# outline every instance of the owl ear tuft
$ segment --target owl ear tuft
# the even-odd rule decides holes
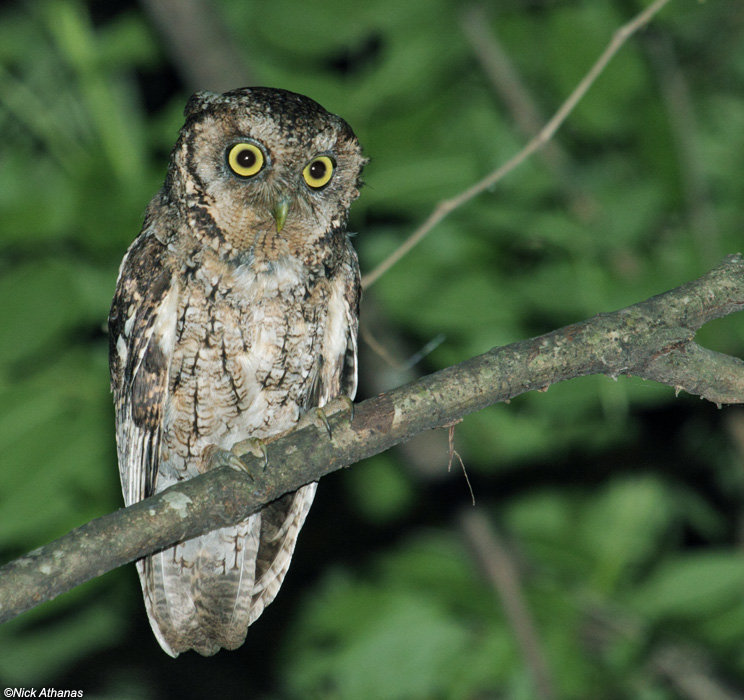
[[[201,112],[208,107],[215,104],[222,97],[220,94],[204,90],[200,90],[193,94],[189,99],[184,109],[184,115],[187,119]]]

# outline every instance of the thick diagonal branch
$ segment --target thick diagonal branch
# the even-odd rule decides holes
[[[263,470],[263,460],[248,453],[241,458],[256,479],[224,466],[173,487],[151,498],[95,520],[0,568],[0,623],[83,582],[144,555],[224,525],[235,523],[282,495],[331,472],[381,452],[421,432],[445,425],[486,406],[571,378],[593,374],[634,375],[666,384],[720,404],[744,402],[744,361],[704,349],[693,341],[695,333],[706,322],[744,308],[744,262],[740,255],[727,257],[719,266],[697,280],[617,312],[602,314],[543,336],[501,347],[356,405],[353,420],[342,401],[327,407],[332,435],[329,439],[324,426],[309,423],[267,444],[269,468]]]

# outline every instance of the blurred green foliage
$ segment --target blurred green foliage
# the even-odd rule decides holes
[[[429,372],[488,349],[638,301],[700,275],[725,254],[742,250],[744,168],[744,12],[739,2],[674,0],[651,25],[618,54],[557,135],[558,156],[532,158],[492,190],[452,214],[368,292],[363,310],[371,334],[404,361],[438,334],[446,339],[413,370]],[[0,11],[0,395],[0,554],[8,560],[120,505],[107,371],[105,321],[120,258],[138,230],[146,203],[160,185],[188,92],[164,40],[134,2],[50,1],[5,4]],[[558,698],[683,698],[679,677],[697,668],[715,685],[744,689],[744,561],[741,557],[742,413],[672,396],[673,390],[630,379],[591,376],[472,415],[455,430],[455,447],[464,456],[479,508],[510,546]],[[415,450],[385,455],[323,482],[282,595],[253,628],[243,649],[210,659],[166,659],[150,636],[132,568],[99,579],[0,627],[0,680],[9,685],[83,687],[87,697],[203,697],[218,689],[226,697],[361,698],[534,698],[536,688],[498,595],[480,571],[456,523],[470,500],[456,468],[447,476],[447,448],[431,451],[420,440]],[[365,188],[351,215],[364,271],[372,270],[443,199],[453,196],[512,156],[527,139],[467,36],[468,5],[450,0],[374,0],[351,7],[345,0],[321,2],[219,0],[214,5],[259,82],[308,94],[352,123],[370,158]],[[633,0],[509,1],[484,5],[487,33],[501,44],[538,112],[547,119],[576,85],[617,28],[642,6]],[[735,316],[703,328],[698,339],[715,349],[742,355],[744,324]],[[361,393],[374,394],[412,373],[370,370],[379,360],[364,346]],[[683,660],[668,670],[669,650]]]

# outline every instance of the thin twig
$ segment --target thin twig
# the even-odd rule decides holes
[[[388,365],[397,370],[404,371],[403,363],[399,361],[386,349],[384,345],[377,341],[366,323],[362,322],[359,327],[359,335],[374,353]]]
[[[472,46],[475,55],[496,93],[505,104],[517,127],[525,138],[531,138],[540,131],[544,121],[535,101],[525,85],[509,56],[492,30],[487,14],[481,4],[467,8],[461,18],[461,26],[464,34]],[[557,175],[565,171],[568,157],[556,141],[546,144],[541,154],[548,165]]]
[[[467,486],[471,497],[472,506],[476,505],[474,492],[463,460],[461,456],[454,447],[454,440],[455,426],[463,420],[459,419],[445,426],[448,430],[448,459],[447,472],[451,471],[452,464],[455,458],[458,460]]]
[[[567,99],[541,131],[518,153],[483,179],[453,198],[441,201],[421,226],[414,231],[407,240],[372,271],[363,276],[362,283],[365,288],[369,287],[402,258],[416,245],[442,220],[453,211],[494,185],[551,139],[554,134],[599,76],[612,58],[633,34],[648,23],[651,19],[670,0],[656,0],[632,20],[617,30],[608,45],[594,64]]]
[[[482,5],[473,5],[461,17],[462,31],[472,46],[474,54],[497,95],[504,103],[522,136],[529,140],[538,133],[545,121],[537,104],[507,52],[500,42]],[[551,140],[538,152],[553,175],[558,188],[563,192],[570,212],[585,222],[589,222],[597,211],[595,198],[577,185],[577,181],[570,173],[570,157],[556,140]]]
[[[656,36],[645,42],[657,72],[661,96],[665,104],[671,133],[676,145],[681,183],[689,215],[690,228],[703,260],[708,263],[720,255],[720,237],[707,178],[700,151],[699,134],[692,97],[683,73],[677,62],[672,41],[666,36]]]
[[[742,700],[742,695],[727,687],[722,680],[716,678],[708,658],[702,653],[692,648],[687,649],[678,645],[665,645],[652,654],[649,663],[653,671],[666,678],[680,694],[680,696],[689,700]]]
[[[517,568],[506,546],[481,512],[463,511],[459,519],[460,528],[491,584],[501,600],[506,617],[513,630],[526,664],[534,683],[536,697],[546,700],[551,700],[556,697],[554,686],[536,626],[524,598]]]
[[[207,89],[220,92],[255,83],[245,55],[226,27],[215,4],[204,0],[140,0],[142,5],[160,32],[182,79],[191,90]],[[244,46],[251,46],[250,42],[244,42]]]
[[[654,623],[616,601],[607,600],[600,605],[595,598],[589,599],[579,590],[572,592],[571,598],[576,610],[583,619],[580,632],[584,648],[590,656],[605,660],[618,648],[626,648],[629,644],[645,649],[644,665],[647,670],[673,687],[677,692],[676,697],[692,700],[742,700],[742,695],[728,687],[727,682],[717,676],[706,649],[699,644],[681,643],[676,639],[657,634]],[[636,690],[636,684],[630,680],[630,690]]]

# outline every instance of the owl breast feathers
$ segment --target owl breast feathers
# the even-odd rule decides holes
[[[348,207],[357,196],[364,159],[357,140],[347,123],[304,96],[269,88],[244,88],[219,95],[203,92],[193,95],[185,110],[186,120],[173,150],[165,183],[149,205],[141,233],[124,256],[110,314],[110,365],[115,406],[119,472],[127,506],[207,469],[213,449],[226,450],[245,438],[264,438],[292,427],[303,413],[339,395],[355,396],[357,380],[357,335],[360,286],[358,263],[346,230]],[[277,500],[244,521],[183,542],[137,562],[146,608],[155,635],[165,651],[173,656],[191,648],[206,656],[242,645],[248,627],[278,593],[318,484],[310,484]]]

